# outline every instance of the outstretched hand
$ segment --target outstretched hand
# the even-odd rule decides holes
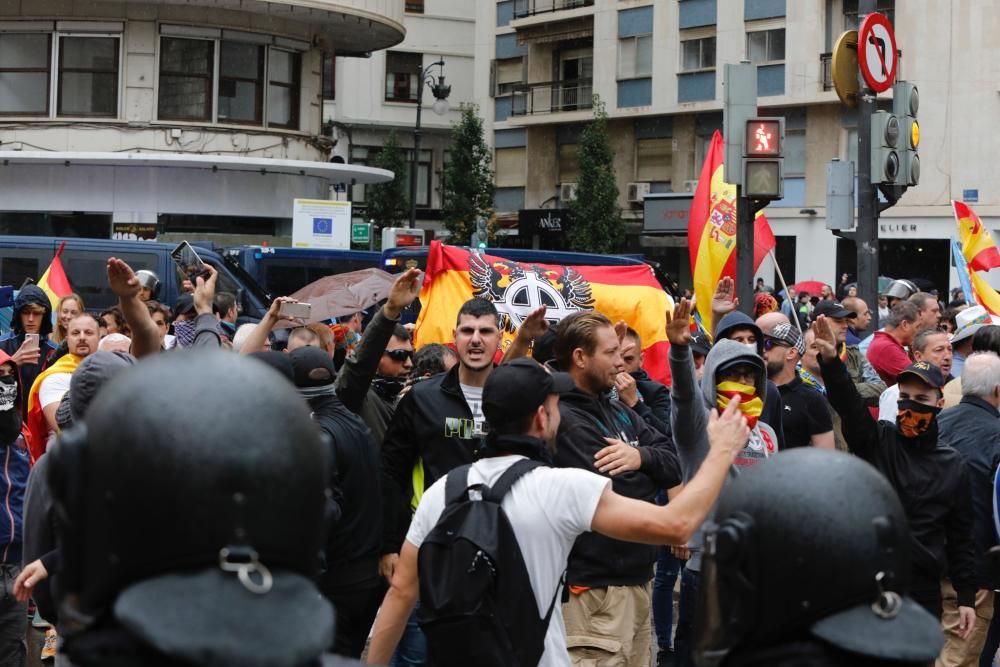
[[[121,299],[127,299],[136,298],[139,296],[141,289],[138,278],[132,268],[124,261],[113,257],[109,257],[107,264],[108,283],[113,292]]]
[[[419,294],[421,271],[415,268],[411,268],[398,276],[392,285],[385,306],[384,304],[385,315],[391,319],[398,319],[401,312],[415,300]]]
[[[691,311],[691,304],[688,299],[683,298],[675,305],[673,315],[669,311],[666,313],[667,319],[667,337],[671,344],[685,346],[690,344],[692,337],[689,323]]]
[[[715,321],[737,308],[739,304],[739,300],[736,296],[736,292],[735,283],[732,278],[727,276],[722,278],[718,283],[711,304],[712,311]]]
[[[815,344],[820,357],[825,361],[829,361],[837,356],[837,337],[825,315],[819,315],[813,326],[815,333]]]
[[[545,317],[547,310],[546,306],[542,305],[530,313],[522,322],[517,332],[517,335],[531,341],[537,340],[540,337],[548,330],[550,325],[548,321]]]
[[[210,265],[206,264],[205,268],[209,275],[207,279],[200,275],[196,278],[196,286],[193,295],[193,299],[196,311],[199,315],[212,313],[218,274],[217,270]]]

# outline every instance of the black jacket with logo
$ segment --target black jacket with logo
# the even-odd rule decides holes
[[[385,501],[383,553],[398,553],[406,534],[413,508],[425,489],[456,467],[474,462],[483,440],[482,434],[476,433],[473,416],[461,388],[457,365],[449,372],[438,375],[416,384],[400,401],[386,432],[382,447],[383,488]]]
[[[638,448],[641,459],[641,469],[616,475],[612,480],[612,488],[618,494],[652,503],[661,489],[674,487],[683,481],[680,465],[672,440],[647,424],[645,420],[622,403],[604,396],[594,396],[577,389],[560,397],[560,424],[554,461],[556,466],[578,468],[600,474],[595,466],[595,454],[608,445],[605,438],[612,437],[620,439]],[[650,580],[657,555],[657,547],[616,540],[594,533],[585,533],[578,538],[570,555],[567,576],[567,584],[594,587],[640,585]]]
[[[887,478],[898,495],[908,520],[910,532],[911,591],[938,592],[940,579],[947,573],[957,591],[959,605],[975,607],[975,573],[976,565],[972,535],[972,509],[968,480],[960,454],[950,447],[939,445],[936,424],[929,432],[918,438],[905,438],[893,423],[874,421],[840,358],[819,361],[829,401],[841,418],[844,438],[851,452],[873,465]]]

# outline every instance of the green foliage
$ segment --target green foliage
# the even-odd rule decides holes
[[[594,102],[594,119],[581,134],[578,145],[579,174],[578,178],[577,199],[570,202],[569,206],[573,222],[569,232],[571,247],[575,250],[604,254],[620,253],[625,241],[625,229],[618,203],[618,191],[613,163],[614,156],[609,143],[607,116],[603,102],[595,95]]]
[[[409,214],[408,180],[409,170],[404,151],[400,147],[394,130],[389,135],[371,166],[391,171],[396,175],[392,181],[366,186],[367,217],[372,220],[378,229],[406,226]],[[380,234],[376,234],[376,245],[380,244]],[[373,228],[372,233],[376,233]]]
[[[460,120],[452,128],[449,160],[444,170],[442,194],[442,215],[445,228],[452,233],[452,244],[467,245],[475,228],[475,220],[480,217],[490,218],[493,214],[494,192],[491,151],[485,140],[482,120],[478,115],[478,106],[462,106]],[[490,243],[494,240],[495,226],[490,226]]]

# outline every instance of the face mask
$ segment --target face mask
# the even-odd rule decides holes
[[[917,438],[925,434],[935,425],[937,414],[941,411],[941,407],[925,405],[909,399],[900,399],[898,403],[897,426],[903,436],[909,438]]]
[[[389,401],[394,401],[405,385],[405,379],[401,378],[384,378],[380,377],[373,380],[371,386],[374,391],[384,400]]]
[[[17,386],[15,378],[11,376],[0,377],[0,412],[4,412],[13,408],[17,399]]]
[[[720,411],[724,411],[732,399],[738,396],[741,401],[739,407],[740,411],[746,417],[749,428],[753,429],[762,412],[763,406],[763,400],[758,396],[754,387],[731,381],[727,381],[717,384],[717,405]]]
[[[16,440],[21,431],[21,418],[16,405],[18,389],[14,376],[0,377],[0,444],[6,445]]]

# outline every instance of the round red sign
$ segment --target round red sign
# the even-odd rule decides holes
[[[891,87],[895,79],[898,64],[896,40],[892,26],[887,17],[880,13],[870,13],[861,23],[858,38],[858,62],[862,76],[870,88],[876,92],[884,92]]]

